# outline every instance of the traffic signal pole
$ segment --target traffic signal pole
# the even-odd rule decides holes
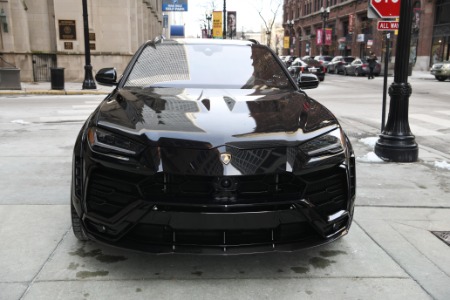
[[[389,94],[391,98],[387,123],[379,137],[374,150],[378,157],[386,161],[399,162],[416,162],[418,159],[418,146],[415,141],[415,137],[411,132],[408,119],[409,99],[412,92],[412,88],[408,81],[411,33],[413,8],[412,0],[401,0],[400,9],[399,31],[398,35],[394,71],[394,80],[389,89]]]

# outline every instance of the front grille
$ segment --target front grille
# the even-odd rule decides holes
[[[336,167],[317,172],[297,176],[291,173],[272,174],[266,175],[217,177],[211,176],[187,176],[159,173],[152,176],[146,176],[114,171],[103,167],[92,172],[88,183],[87,198],[87,204],[88,212],[92,212],[104,218],[110,218],[123,211],[134,202],[141,200],[145,203],[161,206],[168,210],[187,211],[213,211],[217,210],[226,211],[249,211],[263,205],[277,207],[286,206],[301,199],[306,199],[315,206],[323,218],[338,211],[347,209],[348,187],[346,170],[337,166]]]
[[[206,204],[247,204],[273,202],[287,200],[298,199],[305,187],[304,183],[296,177],[289,173],[280,174],[245,176],[214,177],[208,176],[186,176],[162,174],[158,174],[150,177],[139,184],[144,200],[157,203],[161,203],[169,202],[173,203]],[[229,179],[232,185],[228,188],[222,186],[223,181]]]

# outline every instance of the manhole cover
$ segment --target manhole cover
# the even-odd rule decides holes
[[[450,246],[450,232],[448,231],[432,231],[433,234],[443,241],[448,245]]]

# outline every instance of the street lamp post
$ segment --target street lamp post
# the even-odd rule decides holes
[[[93,78],[91,62],[90,57],[89,33],[88,21],[87,4],[87,0],[82,0],[83,14],[84,35],[85,53],[85,73],[84,80],[82,85],[82,89],[96,89],[96,85],[94,80]]]
[[[212,16],[213,15],[209,14],[210,15],[206,14],[206,17],[208,24],[207,38],[211,38],[211,31],[210,24],[212,17]]]
[[[289,55],[292,55],[293,54],[292,41],[292,31],[294,24],[294,20],[287,20],[287,25],[289,29]]]
[[[227,13],[226,8],[226,0],[224,0],[223,3],[223,39],[226,39],[227,33],[227,20],[226,11]]]
[[[391,98],[387,123],[379,137],[374,149],[375,153],[383,160],[397,162],[416,162],[418,159],[418,146],[410,129],[408,118],[409,102],[409,98],[412,92],[411,86],[408,82],[408,71],[409,65],[411,33],[412,24],[413,1],[402,1],[400,7],[400,12],[399,31],[397,41],[396,56],[394,70],[394,80],[389,89],[389,94]]]
[[[328,6],[326,9],[323,7],[321,7],[320,14],[321,12],[322,22],[322,37],[321,41],[322,41],[320,49],[320,54],[322,57],[323,53],[323,49],[325,42],[325,31],[326,21],[328,18],[330,13],[330,9]]]

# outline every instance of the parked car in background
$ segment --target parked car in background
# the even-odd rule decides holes
[[[318,55],[320,56],[315,56],[314,59],[318,61],[326,68],[333,58],[332,56],[322,56]]]
[[[370,72],[369,65],[366,59],[361,58],[357,58],[354,60],[349,64],[344,66],[344,75],[364,76],[369,74]],[[377,62],[373,72],[374,75],[377,76],[381,73],[381,64]]]
[[[297,57],[298,56],[293,56],[289,55],[285,57],[284,61],[286,66],[289,67],[292,63]]]
[[[445,81],[445,80],[450,78],[450,61],[442,61],[444,62],[434,63],[430,71],[431,71],[432,76],[433,74],[437,80],[441,81]]]
[[[81,241],[91,240],[116,246],[154,253],[232,254],[281,251],[291,251],[325,244],[336,240],[347,234],[353,219],[356,186],[355,157],[351,144],[336,117],[324,106],[306,94],[293,79],[271,48],[256,42],[236,40],[182,39],[148,41],[138,49],[121,77],[112,67],[99,70],[95,77],[99,84],[115,86],[84,123],[76,139],[73,156],[70,206],[73,234]]]
[[[301,73],[297,78],[297,82],[298,86],[302,89],[310,89],[317,88],[319,85],[319,80],[317,76],[313,74],[309,73]]]
[[[344,73],[344,66],[345,66],[352,62],[355,58],[356,57],[350,56],[335,56],[329,63],[327,67],[327,69],[328,73],[332,73],[337,74]]]
[[[298,58],[293,61],[291,65],[288,69],[292,76],[297,77],[300,75],[298,74],[307,73],[311,73],[315,75],[319,78],[320,81],[324,81],[325,77],[325,71],[326,69],[317,61],[313,59],[308,59],[310,60],[304,61],[299,58]]]

